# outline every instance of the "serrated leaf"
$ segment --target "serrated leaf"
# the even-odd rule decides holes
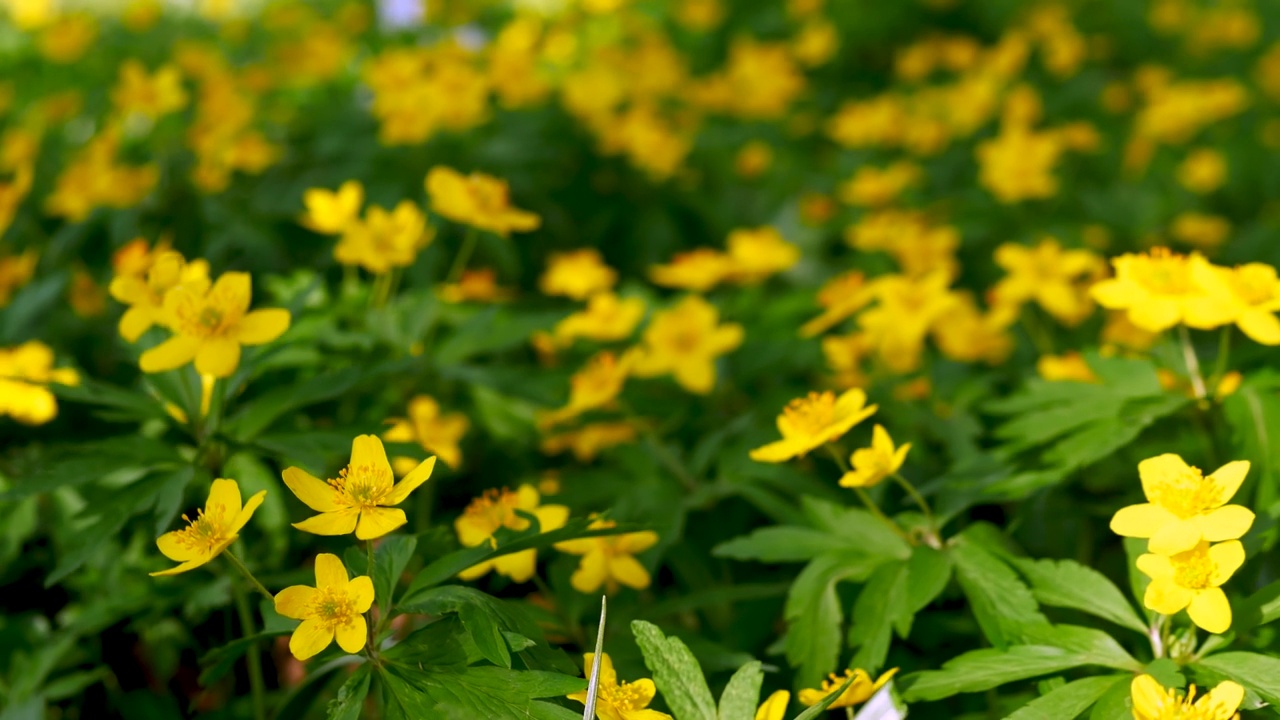
[[[1057,720],[1073,720],[1095,703],[1104,694],[1118,683],[1126,681],[1129,676],[1118,676],[1112,675],[1083,678],[1063,685],[1034,700],[1006,717],[1006,720],[1042,720],[1046,718]]]
[[[718,720],[753,720],[759,700],[763,677],[762,664],[756,660],[742,666],[731,677],[720,697],[717,714]]]
[[[424,718],[445,720],[579,720],[578,713],[540,698],[559,698],[584,690],[586,684],[583,679],[539,671],[517,671],[498,667],[430,668],[423,670],[396,662],[386,664],[378,670],[386,702],[386,717],[390,720],[417,720]]]
[[[1075,609],[1110,621],[1143,634],[1147,633],[1147,628],[1132,606],[1115,585],[1098,571],[1070,560],[1043,560],[1017,559],[1014,563],[1015,568],[1030,582],[1035,599],[1044,605]]]
[[[1134,672],[1140,672],[1143,666],[1136,660],[1108,633],[1099,629],[1069,625],[1031,625],[1023,627],[1019,640],[1022,644],[1053,646],[1074,654],[1084,663]]]
[[[1019,635],[1023,626],[1031,624],[1047,624],[1047,619],[1040,613],[1035,599],[1030,590],[1007,564],[965,534],[952,552],[958,579],[984,635],[997,648],[1008,647]]]
[[[845,552],[821,555],[803,568],[792,584],[784,610],[784,616],[789,626],[785,639],[785,651],[788,662],[797,668],[795,682],[798,687],[815,687],[836,665],[841,645],[841,627],[843,613],[835,585],[842,580],[859,580],[867,578],[882,561],[865,555]]]
[[[916,673],[903,678],[901,684],[904,688],[904,697],[908,702],[933,701],[964,693],[982,692],[1012,682],[1060,672],[1091,663],[1075,653],[1054,646],[1016,645],[1005,650],[985,649],[971,651],[944,663],[941,669]]]
[[[859,648],[850,664],[873,673],[881,669],[889,650],[894,619],[904,610],[905,585],[907,564],[897,562],[890,562],[881,565],[874,571],[861,591],[854,605],[848,639],[849,646]]]
[[[631,628],[655,683],[677,720],[716,720],[717,714],[716,705],[708,687],[701,667],[693,655],[679,638],[665,636],[657,626],[641,620],[631,622]]]
[[[915,615],[927,607],[943,592],[950,580],[953,570],[953,562],[948,552],[941,551],[924,545],[914,547],[907,563],[905,587],[905,602],[895,621],[895,628],[899,636],[903,638],[908,636]]]

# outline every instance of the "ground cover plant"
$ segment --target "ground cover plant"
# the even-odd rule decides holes
[[[0,30],[0,628],[0,720],[103,718],[400,718],[768,720],[943,718],[1202,720],[1274,716],[1279,705],[1280,533],[1280,276],[1280,5],[1242,0],[902,0],[527,0],[230,2],[3,0]]]

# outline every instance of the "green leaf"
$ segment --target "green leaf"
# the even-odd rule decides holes
[[[169,443],[135,434],[88,442],[49,447],[46,456],[52,459],[27,475],[17,478],[12,489],[0,495],[0,502],[15,500],[31,495],[47,493],[60,487],[74,487],[100,480],[106,475],[119,472],[136,471],[138,475],[148,472],[171,470],[188,464]]]
[[[787,661],[798,670],[794,681],[798,687],[814,687],[836,666],[841,644],[841,626],[843,614],[835,585],[842,580],[859,580],[867,578],[882,561],[847,552],[820,555],[803,568],[793,583],[784,608],[784,616],[788,624],[785,645]]]
[[[495,667],[421,667],[390,661],[379,669],[386,705],[386,717],[390,720],[418,720],[422,718],[483,718],[487,720],[579,720],[579,714],[539,698],[562,698],[568,694],[584,691],[586,683],[583,679],[539,671],[518,671]]]
[[[1042,720],[1046,718],[1057,720],[1073,720],[1097,701],[1100,697],[1117,684],[1128,680],[1129,676],[1110,675],[1084,678],[1063,685],[1034,700],[1006,717],[1005,720]]]
[[[269,647],[273,638],[290,633],[290,630],[260,633],[249,637],[239,638],[207,652],[201,657],[200,664],[204,667],[199,676],[199,684],[203,687],[209,687],[226,675],[234,666],[238,660],[256,646],[260,647]]]
[[[965,533],[951,553],[956,565],[957,577],[984,634],[991,643],[998,648],[1008,647],[1020,634],[1024,626],[1034,624],[1047,624],[1047,619],[1040,613],[1034,596],[1013,570],[1003,561],[972,539],[972,535]]]
[[[475,603],[465,603],[458,610],[459,618],[484,658],[495,665],[507,668],[511,668],[511,658],[504,638],[501,633],[501,629],[491,616],[487,609]]]
[[[1060,672],[1091,663],[1077,654],[1058,647],[1033,645],[1014,645],[1005,650],[985,649],[970,651],[947,662],[938,670],[916,673],[903,678],[904,698],[909,702],[933,701],[964,693],[980,692],[1012,682]]]
[[[373,581],[378,605],[383,614],[391,606],[396,586],[417,546],[417,538],[410,535],[394,535],[383,538],[375,551]]]
[[[899,637],[905,638],[909,635],[914,616],[933,602],[945,589],[952,575],[953,563],[950,554],[924,545],[914,547],[906,568],[905,602],[895,621],[895,627]]]
[[[343,396],[357,386],[368,384],[387,374],[407,369],[411,364],[404,360],[347,368],[340,371],[319,375],[297,384],[275,388],[244,403],[239,411],[224,423],[224,431],[236,441],[246,442],[259,436],[278,419],[298,409]]]
[[[716,720],[717,713],[715,702],[706,683],[701,667],[693,655],[679,638],[665,636],[657,626],[641,620],[636,620],[631,623],[632,632],[643,655],[646,665],[652,673],[654,681],[677,720]]]
[[[860,593],[853,609],[851,626],[848,635],[849,646],[859,648],[850,665],[874,673],[879,670],[887,657],[893,630],[893,622],[905,609],[904,597],[906,593],[907,565],[903,563],[891,562],[880,565],[872,574]]]
[[[838,688],[825,697],[818,703],[808,708],[793,720],[816,720],[821,717],[834,702],[839,699],[853,682],[855,678],[850,677]]]
[[[1195,667],[1202,667],[1226,676],[1255,692],[1271,705],[1280,705],[1280,658],[1247,652],[1226,652],[1213,655],[1197,663]]]
[[[369,665],[365,664],[357,669],[340,688],[335,699],[328,704],[328,720],[359,720],[364,703],[369,691],[372,677]]]
[[[122,419],[131,419],[140,422],[153,419],[163,419],[168,416],[162,404],[150,395],[118,387],[86,377],[81,377],[79,384],[75,385],[50,384],[48,388],[58,399],[110,408],[114,415]]]
[[[717,716],[719,720],[753,720],[760,697],[760,692],[763,681],[762,663],[754,661],[741,666],[731,677],[720,697]]]
[[[1238,390],[1223,401],[1223,413],[1233,432],[1233,442],[1238,451],[1235,456],[1254,459],[1255,477],[1246,481],[1246,485],[1252,485],[1254,490],[1252,507],[1269,508],[1277,501],[1277,490],[1280,486],[1280,444],[1271,440],[1280,429],[1280,394],[1276,393],[1280,385],[1280,374],[1269,368],[1263,368],[1255,372],[1251,372]],[[1277,530],[1269,528],[1266,533],[1269,537],[1264,543],[1264,547],[1271,547]],[[1249,496],[1241,492],[1237,497],[1237,502]]]
[[[791,526],[775,526],[757,529],[749,534],[735,538],[720,544],[712,550],[712,555],[739,560],[752,560],[771,563],[808,561],[824,553],[835,551],[859,551],[860,547],[852,540],[824,531],[811,528]]]
[[[1023,628],[1020,639],[1021,644],[1053,646],[1072,653],[1086,664],[1098,665],[1137,673],[1142,670],[1142,665],[1135,659],[1108,633],[1099,629],[1069,625],[1030,625]]]
[[[1035,599],[1044,605],[1075,609],[1107,620],[1146,635],[1147,628],[1132,606],[1117,587],[1100,572],[1071,560],[1042,560],[1018,559],[1013,564],[1030,583]]]
[[[851,508],[810,496],[802,496],[800,508],[815,528],[848,540],[868,554],[890,558],[905,559],[910,555],[911,546],[885,523],[869,512],[860,508]]]
[[[1252,628],[1272,622],[1280,618],[1280,579],[1265,586],[1234,606],[1234,618],[1231,629],[1239,635]]]

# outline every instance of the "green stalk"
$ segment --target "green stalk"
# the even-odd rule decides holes
[[[1207,394],[1206,388],[1198,358],[1191,340],[1189,331],[1185,325],[1179,325],[1179,337],[1186,367],[1192,383],[1194,393],[1197,400],[1204,400]]]
[[[463,243],[456,256],[445,279],[445,284],[452,284],[458,281],[476,247],[479,233],[474,227],[468,227]]]
[[[908,539],[907,533],[881,510],[870,497],[863,488],[853,487],[852,489],[866,508],[889,527],[901,538]],[[834,445],[829,443],[824,446],[840,468],[845,473],[849,472],[849,466],[847,462]]]
[[[239,559],[228,549],[224,550],[223,554],[240,572],[250,583],[254,588],[268,600],[274,602],[274,596],[265,588]]]
[[[266,716],[265,699],[265,687],[258,643],[254,642],[249,647],[246,656],[246,661],[251,688],[251,695],[255,720],[265,720]],[[245,593],[239,584],[233,583],[232,590],[243,636],[247,638],[255,636],[256,632],[251,611]]]

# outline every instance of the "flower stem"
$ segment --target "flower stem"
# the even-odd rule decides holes
[[[445,284],[452,284],[458,281],[476,247],[479,233],[474,227],[469,227],[463,241],[446,277]]]
[[[1215,392],[1218,384],[1226,374],[1228,369],[1232,338],[1232,330],[1233,326],[1229,325],[1223,328],[1220,334],[1218,355],[1216,359],[1214,372],[1211,379],[1211,383],[1215,386]]]
[[[381,620],[376,628],[374,624],[374,610],[378,600],[376,596],[367,613],[366,624],[368,634],[366,645],[371,660],[373,660],[376,652],[375,647],[377,637],[382,628]],[[373,539],[365,540],[367,562],[366,571],[372,581],[374,578],[375,556]]]
[[[1167,616],[1159,613],[1155,618],[1148,632],[1149,639],[1151,644],[1154,659],[1160,659],[1164,657],[1166,648],[1164,627]]]
[[[265,588],[239,559],[227,548],[223,553],[257,591],[263,595],[268,600],[274,602],[274,596]]]
[[[1194,394],[1197,400],[1204,400],[1207,394],[1205,384],[1196,352],[1191,340],[1189,331],[1185,325],[1179,325],[1179,337],[1187,370],[1191,380]]]
[[[855,716],[854,710],[852,706],[848,706],[844,707],[847,720],[854,720]]]
[[[907,493],[913,500],[922,512],[930,529],[934,531],[938,530],[936,521],[927,502],[914,486],[914,485],[899,473],[894,473],[892,477]]]
[[[251,695],[255,720],[265,720],[266,716],[265,705],[265,687],[258,645],[255,641],[249,647],[245,657],[251,688]],[[256,635],[256,631],[250,607],[243,589],[238,584],[232,583],[233,596],[241,627],[242,635],[247,638]]]

